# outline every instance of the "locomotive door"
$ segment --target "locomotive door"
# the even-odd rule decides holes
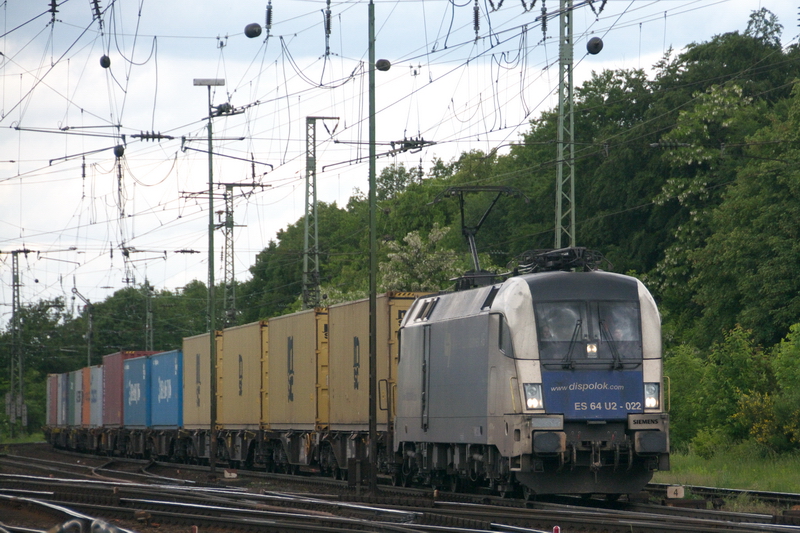
[[[427,431],[429,426],[429,418],[430,374],[431,330],[430,325],[423,326],[422,367],[421,407],[422,405],[421,420],[421,426],[423,431]]]

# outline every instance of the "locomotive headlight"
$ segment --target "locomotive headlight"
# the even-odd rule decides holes
[[[644,400],[645,408],[659,408],[660,384],[656,383],[644,383]]]
[[[597,356],[597,344],[591,343],[590,343],[586,345],[587,358],[596,358]]]
[[[526,405],[527,409],[543,409],[542,388],[541,384],[524,383],[523,385],[526,401]]]

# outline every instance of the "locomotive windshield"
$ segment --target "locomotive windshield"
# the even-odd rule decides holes
[[[579,364],[608,363],[620,368],[627,364],[642,361],[642,350],[640,316],[638,301],[559,301],[535,303],[534,307],[538,338],[540,359],[544,362],[560,363],[571,367]]]

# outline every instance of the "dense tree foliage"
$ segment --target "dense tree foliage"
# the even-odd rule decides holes
[[[708,452],[747,438],[772,451],[800,449],[800,295],[800,87],[800,48],[780,46],[781,27],[769,11],[754,11],[744,33],[730,32],[664,55],[651,74],[639,69],[596,72],[575,91],[577,244],[603,251],[616,271],[637,274],[654,293],[662,312],[666,353],[665,368],[670,378],[673,446]],[[507,186],[521,195],[500,198],[476,236],[482,267],[503,271],[524,250],[552,247],[555,230],[556,110],[544,111],[517,142],[489,153],[467,152],[450,162],[434,161],[428,173],[399,164],[386,167],[377,178],[377,226],[383,289],[447,289],[454,273],[471,267],[469,252],[461,232],[462,212],[458,200],[444,195],[448,187],[480,185]],[[197,280],[178,292],[151,290],[148,286],[130,287],[93,306],[94,335],[86,339],[88,310],[74,316],[61,301],[43,301],[23,307],[22,345],[31,383],[41,381],[47,372],[64,372],[85,365],[90,340],[94,365],[105,352],[144,348],[148,304],[153,311],[155,349],[179,348],[181,338],[207,330],[206,286]],[[357,191],[345,206],[318,204],[320,289],[328,304],[366,296],[369,260],[369,209],[366,195]],[[237,286],[238,323],[246,323],[300,309],[305,220],[301,219],[281,230],[250,266],[251,278]],[[495,196],[478,192],[464,195],[463,219],[466,226],[477,224]],[[7,363],[11,332],[0,335],[1,363]],[[44,408],[35,408],[31,415],[39,422]]]

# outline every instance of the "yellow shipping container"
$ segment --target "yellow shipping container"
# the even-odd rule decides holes
[[[365,299],[329,307],[330,359],[330,430],[335,431],[367,431],[369,423],[369,300]],[[387,416],[394,418],[394,391],[399,351],[397,337],[400,325],[405,314],[417,297],[417,293],[391,292],[377,296],[377,369],[378,389],[377,422],[379,431],[386,431]]]
[[[188,429],[210,429],[210,407],[211,403],[210,380],[210,346],[208,333],[183,339],[183,412],[184,427]],[[217,331],[216,336],[216,349],[218,356],[222,352],[221,335]]]
[[[268,360],[264,366],[265,374],[262,379],[267,380],[266,392],[262,393],[262,412],[269,413],[267,419],[269,428],[275,430],[293,429],[301,431],[326,428],[328,421],[328,358],[327,311],[323,309],[311,309],[302,312],[274,318],[269,320],[270,347]]]
[[[227,329],[222,332],[222,350],[218,354],[218,381],[217,396],[218,400],[217,413],[218,426],[222,429],[258,429],[261,422],[261,363],[266,354],[268,333],[267,322],[257,322]]]

